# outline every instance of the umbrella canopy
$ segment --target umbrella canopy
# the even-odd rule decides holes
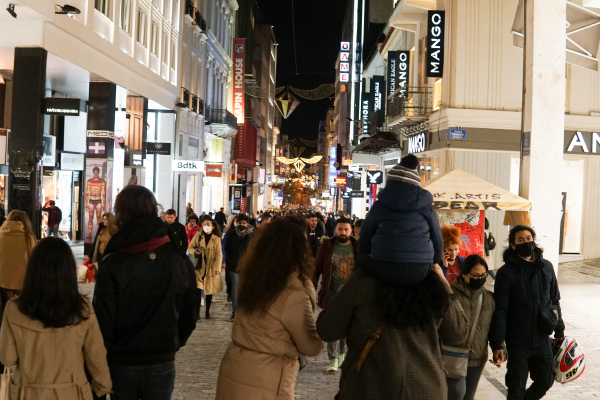
[[[531,202],[508,191],[475,176],[458,169],[456,169],[444,175],[424,183],[422,187],[432,193],[434,200],[434,208],[439,209],[472,209],[514,211],[529,211],[531,208]]]

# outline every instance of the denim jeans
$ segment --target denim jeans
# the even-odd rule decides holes
[[[53,235],[56,237],[59,237],[59,228],[56,228],[48,226],[47,229],[47,237],[49,237]]]
[[[175,376],[175,367],[174,363],[163,364],[147,366],[110,366],[110,372],[113,385],[113,393],[110,395],[112,400],[170,400],[174,386]]]
[[[232,305],[233,313],[235,313],[237,305],[238,291],[239,275],[236,273],[230,272],[230,276],[232,284],[232,289],[231,293]]]
[[[343,354],[347,353],[346,338],[332,342],[328,342],[327,345],[328,360],[333,360],[339,358]]]

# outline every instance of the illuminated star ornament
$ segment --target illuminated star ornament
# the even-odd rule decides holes
[[[276,99],[276,103],[283,117],[287,119],[300,103],[287,89],[285,92]]]
[[[317,163],[321,160],[323,156],[320,155],[309,158],[310,159],[300,157],[292,158],[294,159],[289,159],[285,157],[277,157],[278,161],[284,164],[292,164],[296,168],[297,172],[301,172],[304,168],[306,164],[313,164]]]

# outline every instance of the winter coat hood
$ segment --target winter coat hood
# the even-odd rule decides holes
[[[378,200],[385,204],[390,209],[397,212],[407,212],[419,210],[431,205],[433,202],[433,198],[430,192],[418,186],[407,183],[393,181],[389,181],[377,196]]]
[[[159,217],[144,217],[132,221],[118,231],[111,239],[105,250],[105,254],[109,254],[123,249],[149,242],[154,240],[164,238],[166,235],[175,247],[178,248],[173,238],[172,232],[167,223],[163,222]]]

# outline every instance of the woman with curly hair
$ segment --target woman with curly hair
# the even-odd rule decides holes
[[[311,280],[314,268],[311,251],[306,236],[307,224],[305,219],[297,217],[287,217],[268,224],[257,233],[237,268],[240,278],[238,289],[238,307],[232,330],[232,340],[221,362],[216,395],[216,400],[264,399],[293,400],[295,383],[299,368],[298,355],[317,356],[324,346],[317,334],[314,312],[316,304],[316,293]]]
[[[461,236],[461,232],[460,228],[453,226],[443,225],[441,229],[444,246],[444,250],[441,262],[442,269],[447,279],[449,284],[452,284],[457,277],[460,276],[461,266],[465,259],[459,255],[459,249],[462,243]]]
[[[410,286],[395,285],[377,278],[360,265],[351,276],[328,306],[319,316],[317,323],[318,335],[327,343],[346,337],[348,352],[342,368],[339,400],[386,399],[420,400],[425,399],[446,400],[448,394],[440,344],[457,345],[462,343],[467,334],[468,323],[460,304],[449,295],[453,293],[438,264],[434,264],[432,269],[420,283]],[[362,356],[368,342],[374,337],[378,337],[366,357]],[[357,370],[357,360],[362,360],[361,369]],[[398,274],[403,275],[400,267]]]

